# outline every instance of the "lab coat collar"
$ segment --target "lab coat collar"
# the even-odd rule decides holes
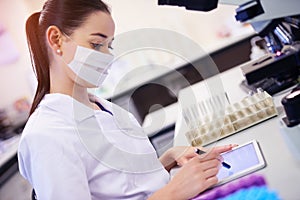
[[[65,116],[69,116],[74,118],[76,122],[81,122],[84,120],[94,116],[96,111],[85,105],[73,98],[67,95],[56,93],[52,93],[54,94],[46,94],[44,98],[41,102],[39,106],[44,106],[56,111],[61,114]]]

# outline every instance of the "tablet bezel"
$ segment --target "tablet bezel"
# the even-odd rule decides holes
[[[266,166],[266,162],[263,155],[260,147],[258,141],[254,140],[252,140],[248,142],[238,146],[229,151],[222,154],[227,154],[233,151],[235,151],[247,145],[252,144],[255,150],[255,152],[259,162],[255,165],[251,167],[239,172],[227,177],[223,179],[218,181],[218,183],[214,186],[218,186],[226,183],[236,179],[254,172],[265,167]]]

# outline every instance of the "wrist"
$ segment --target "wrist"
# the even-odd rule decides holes
[[[159,158],[161,162],[167,171],[168,171],[172,170],[170,169],[177,165],[176,163],[175,156],[172,154],[174,154],[172,149],[173,148],[169,149]]]

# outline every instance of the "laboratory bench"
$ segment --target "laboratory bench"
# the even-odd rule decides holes
[[[211,144],[207,145],[207,147],[211,147],[215,145],[234,144],[242,144],[255,139],[259,144],[266,162],[266,167],[256,172],[265,176],[268,186],[277,192],[282,199],[298,199],[300,195],[299,184],[300,186],[300,160],[297,160],[291,152],[287,143],[285,142],[282,131],[280,131],[280,120],[285,114],[284,110],[281,104],[281,99],[291,90],[288,90],[273,96],[273,101],[278,111],[278,115],[250,127],[244,130],[240,131]],[[190,145],[185,135],[185,133],[189,130],[186,124],[182,118],[182,112],[179,104],[177,101],[176,103],[151,113],[146,116],[143,126],[151,139],[156,134],[169,133],[168,127],[175,126],[173,132],[173,137],[171,141],[166,141],[163,137],[162,139],[156,138],[162,144],[169,144],[170,142],[175,146],[182,146]],[[238,66],[217,75],[222,81],[223,87],[226,92],[231,103],[239,102],[248,95],[239,85],[243,79],[242,71]],[[196,95],[201,96],[201,90],[206,81],[204,80],[191,86]],[[188,90],[186,88],[182,90]]]

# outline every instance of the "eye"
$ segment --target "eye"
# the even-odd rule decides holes
[[[113,41],[110,41],[108,44],[108,48],[111,50],[115,49],[112,47],[112,45]]]
[[[103,47],[103,44],[99,43],[101,44],[95,43],[91,43],[91,47],[95,50],[100,51],[100,48]]]
[[[107,47],[112,50],[114,49],[111,44]]]

